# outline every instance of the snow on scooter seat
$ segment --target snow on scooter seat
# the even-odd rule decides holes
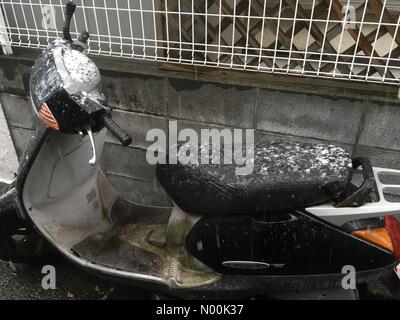
[[[203,214],[207,211],[218,212],[223,214],[232,213],[272,211],[305,207],[336,200],[345,190],[352,177],[352,161],[348,153],[343,149],[337,146],[326,144],[314,144],[302,142],[274,140],[261,142],[255,145],[252,160],[255,168],[249,175],[236,175],[236,164],[223,164],[225,147],[220,145],[220,154],[221,164],[212,164],[212,146],[202,145],[199,149],[199,160],[204,153],[211,155],[210,164],[202,164],[196,163],[169,165],[159,165],[157,169],[157,176],[160,182],[177,204],[185,210]],[[194,146],[184,145],[185,149],[189,150]]]

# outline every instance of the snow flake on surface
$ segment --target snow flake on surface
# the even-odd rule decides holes
[[[211,164],[214,158],[211,147],[203,145],[199,147],[199,155],[209,152],[210,164],[191,164],[186,165],[187,170],[195,172],[200,171],[213,179],[216,183],[235,188],[243,189],[256,187],[262,185],[273,185],[314,184],[325,185],[331,183],[336,183],[342,186],[346,186],[352,174],[352,161],[348,153],[343,149],[337,146],[326,144],[315,144],[285,140],[276,140],[274,141],[267,141],[256,144],[254,150],[254,159],[249,160],[254,162],[254,172],[247,176],[236,176],[235,171],[236,165],[234,160],[229,164],[224,163],[224,147],[221,146],[220,153],[221,164]],[[182,148],[189,150],[190,146],[186,145]]]
[[[271,141],[273,142],[261,143],[256,147],[255,158],[255,172],[260,174],[269,176],[272,178],[278,175],[285,175],[296,176],[301,179],[312,175],[328,182],[330,178],[348,174],[348,170],[352,168],[352,162],[348,153],[343,149],[334,145],[302,143],[287,141]]]
[[[65,67],[71,78],[75,81],[83,83],[88,83],[96,79],[97,75],[97,68],[95,64],[85,55],[78,51],[74,50],[65,50],[63,55],[63,59]]]

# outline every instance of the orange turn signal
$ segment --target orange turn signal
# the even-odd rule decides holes
[[[60,130],[59,125],[57,121],[53,115],[51,111],[46,103],[43,103],[41,107],[40,108],[38,115],[39,119],[43,122],[49,127],[55,130]]]
[[[394,248],[389,232],[385,229],[387,228],[371,228],[373,229],[368,229],[356,231],[352,233],[352,235],[383,248],[393,253],[394,252]]]

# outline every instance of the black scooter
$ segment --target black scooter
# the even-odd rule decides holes
[[[21,160],[17,181],[5,189],[0,197],[0,258],[15,261],[29,261],[44,254],[48,245],[77,265],[99,275],[180,298],[234,298],[267,295],[274,297],[310,296],[315,293],[347,292],[354,297],[354,290],[344,291],[343,279],[350,275],[342,270],[354,270],[354,278],[358,284],[392,273],[400,258],[400,224],[395,215],[400,212],[400,201],[387,201],[386,188],[399,188],[399,185],[385,185],[381,175],[400,175],[399,171],[372,167],[367,159],[351,159],[343,149],[331,145],[300,143],[285,141],[261,142],[254,146],[254,173],[238,178],[233,165],[209,165],[161,164],[157,166],[157,178],[174,202],[173,208],[143,206],[123,199],[109,182],[97,164],[102,152],[107,129],[125,147],[133,141],[113,120],[100,86],[101,78],[98,68],[86,55],[88,33],[84,32],[78,41],[72,41],[68,28],[76,6],[70,1],[66,8],[64,38],[52,42],[41,54],[32,68],[31,93],[33,107],[43,124],[37,131]],[[353,180],[361,174],[362,178],[357,186]]]

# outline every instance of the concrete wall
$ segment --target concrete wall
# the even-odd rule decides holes
[[[14,180],[18,169],[18,161],[16,153],[12,139],[10,133],[1,104],[0,105],[0,159],[0,184],[5,183],[9,184]]]
[[[170,203],[167,196],[155,180],[154,167],[147,164],[145,157],[145,149],[148,144],[145,140],[146,131],[153,128],[167,129],[169,120],[177,120],[180,128],[190,127],[197,130],[208,127],[219,128],[256,128],[257,139],[293,139],[302,141],[333,142],[343,146],[353,155],[370,157],[374,165],[400,169],[400,106],[392,102],[379,102],[370,97],[356,99],[345,97],[303,93],[266,89],[255,86],[226,85],[164,76],[153,76],[111,71],[106,68],[102,70],[104,85],[104,91],[113,107],[115,120],[131,134],[134,142],[129,148],[123,148],[109,136],[102,164],[110,179],[125,196],[135,201],[148,204],[163,205]],[[18,155],[22,152],[35,127],[37,121],[32,111],[28,97],[28,82],[31,63],[0,57],[0,98]]]

